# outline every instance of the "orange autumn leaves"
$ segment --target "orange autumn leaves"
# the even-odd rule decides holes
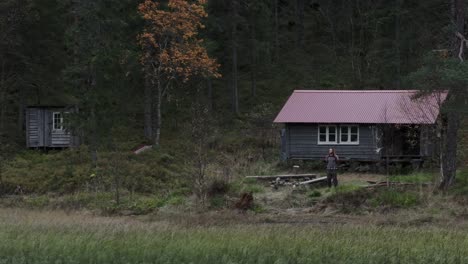
[[[203,40],[197,38],[199,30],[205,28],[201,21],[207,16],[203,6],[204,0],[193,1],[179,0],[169,0],[167,6],[162,8],[160,3],[150,0],[146,0],[139,5],[139,11],[146,22],[144,32],[138,36],[138,40],[143,49],[142,63],[151,65],[156,73],[160,78],[163,75],[169,79],[179,78],[186,83],[192,76],[215,77],[221,77],[218,72],[219,64],[213,59],[208,56],[206,49],[202,46]]]

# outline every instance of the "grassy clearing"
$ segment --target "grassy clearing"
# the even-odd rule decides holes
[[[125,218],[99,218],[83,215],[67,215],[55,212],[46,213],[17,211],[3,211],[0,217],[0,263],[198,263],[468,263],[468,230],[437,229],[361,226],[346,225],[342,226],[243,225],[223,227],[179,227],[157,222],[142,222]]]
[[[466,169],[461,170],[457,173],[456,184],[455,189],[454,187],[453,193],[457,195],[468,196],[468,168],[464,168]]]
[[[430,183],[435,182],[438,178],[440,176],[436,173],[418,172],[420,173],[415,173],[407,175],[400,175],[390,176],[390,181],[406,183],[416,183],[414,184],[421,183]]]

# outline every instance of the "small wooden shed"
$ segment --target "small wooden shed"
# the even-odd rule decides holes
[[[385,157],[419,159],[433,154],[434,143],[429,134],[434,134],[440,108],[447,96],[446,92],[422,96],[416,90],[295,90],[273,122],[285,124],[281,134],[282,140],[282,159],[310,159],[315,160],[322,159],[327,153],[329,148],[335,148],[340,158],[347,160],[372,161],[378,161]]]
[[[28,106],[25,111],[26,133],[26,144],[28,148],[64,148],[79,145],[78,137],[71,132],[68,126],[68,115],[76,110],[72,107],[60,106]]]

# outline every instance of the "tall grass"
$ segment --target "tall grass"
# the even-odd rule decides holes
[[[160,223],[150,223],[118,218],[98,218],[86,216],[70,216],[52,213],[50,216],[42,213],[23,215],[10,210],[9,213],[0,215],[0,263],[176,263],[340,263],[468,263],[468,238],[466,230],[437,229],[359,226],[346,225],[342,226],[324,226],[258,225],[239,225],[223,227],[178,227]]]

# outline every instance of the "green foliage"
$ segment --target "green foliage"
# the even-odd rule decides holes
[[[225,196],[221,195],[216,195],[209,198],[210,205],[210,208],[215,209],[222,208],[226,206],[226,200]]]
[[[453,193],[457,195],[468,196],[468,169],[464,168],[457,173],[456,183],[454,188]]]
[[[137,2],[128,0],[110,2],[106,0],[88,1],[27,0],[21,1],[6,0],[0,4],[0,58],[4,66],[0,68],[0,76],[5,76],[0,87],[0,135],[0,175],[2,193],[13,193],[19,185],[25,193],[44,194],[50,192],[61,194],[97,192],[109,193],[120,189],[123,193],[158,194],[155,207],[183,204],[185,197],[192,193],[193,168],[190,164],[197,137],[188,138],[185,131],[194,116],[209,117],[200,127],[211,133],[206,141],[206,155],[211,163],[206,173],[211,177],[222,176],[229,180],[228,193],[265,192],[263,185],[238,180],[247,175],[267,175],[290,170],[292,164],[278,164],[279,151],[278,130],[271,122],[293,89],[361,89],[400,88],[400,77],[410,74],[406,81],[424,91],[450,88],[459,95],[450,107],[461,112],[466,111],[467,63],[425,55],[436,47],[447,48],[447,36],[453,36],[448,12],[439,12],[446,2],[438,0],[410,3],[334,1],[305,4],[300,18],[298,2],[261,0],[242,3],[236,15],[226,5],[236,1],[213,0],[207,2],[208,18],[203,22],[208,26],[202,33],[208,50],[222,65],[223,79],[212,81],[211,94],[204,80],[175,85],[162,97],[165,107],[162,116],[165,123],[161,147],[134,157],[129,151],[147,140],[143,138],[144,84],[135,35],[145,26],[137,12]],[[78,149],[44,153],[37,151],[19,151],[25,148],[21,108],[29,104],[70,104],[79,106],[79,113],[73,117],[73,127],[84,134],[84,146]],[[229,90],[233,77],[238,79],[241,114],[233,115],[230,110],[232,96]],[[303,172],[323,171],[323,162],[298,162]],[[419,175],[395,176],[392,180],[417,183],[432,179]],[[238,50],[238,76],[232,76],[232,47]],[[340,186],[335,193],[353,193],[353,188]],[[92,164],[90,154],[97,150],[97,168]],[[204,110],[200,115],[193,111],[194,102]],[[404,168],[396,166],[391,169],[392,174],[400,173]],[[299,43],[298,35],[303,27],[303,44]],[[90,204],[76,196],[77,204]],[[459,149],[463,165],[465,149]],[[233,40],[233,21],[236,35]],[[434,34],[434,28],[442,29]]]
[[[416,194],[412,192],[404,192],[400,190],[389,189],[377,193],[377,195],[370,200],[370,204],[374,206],[389,206],[395,208],[408,208],[417,205],[421,202],[420,197]]]
[[[340,185],[334,189],[333,189],[335,193],[348,193],[353,192],[357,190],[361,189],[361,187],[356,185],[350,185],[348,184],[344,185],[342,184]]]
[[[265,187],[260,184],[254,179],[250,179],[246,180],[239,180],[231,183],[229,189],[230,189],[232,193],[238,194],[245,193],[251,193],[249,192],[256,193],[260,193],[265,192]]]
[[[313,190],[311,191],[306,195],[310,198],[314,198],[321,197],[322,195],[320,191],[316,190]]]
[[[260,214],[261,213],[265,213],[266,211],[266,209],[261,205],[257,203],[255,203],[254,202],[253,207],[251,210],[256,213]]]

